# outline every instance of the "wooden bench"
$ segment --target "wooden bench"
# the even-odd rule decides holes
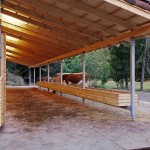
[[[65,86],[59,83],[52,83],[42,82],[38,82],[37,85],[41,87],[46,88],[60,92],[67,94],[73,95],[76,96],[87,99],[95,101],[102,103],[103,103],[115,106],[130,106],[130,93],[128,92],[113,90],[107,90],[94,88],[90,88],[82,89],[81,87],[73,86]],[[139,101],[138,95],[136,93],[135,98],[135,105],[138,105]]]

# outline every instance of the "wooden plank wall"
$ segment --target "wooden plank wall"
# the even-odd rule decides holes
[[[5,48],[6,44],[5,41],[6,41],[5,37],[6,38],[5,34],[2,34],[1,39],[1,52],[0,67],[0,126],[1,126],[5,124],[6,112],[6,46]]]

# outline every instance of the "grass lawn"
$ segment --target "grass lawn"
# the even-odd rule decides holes
[[[113,81],[109,81],[105,84],[104,88],[107,89],[116,89],[116,83]],[[150,91],[150,81],[146,81],[145,83],[144,81],[144,91]],[[136,82],[135,86],[137,91],[140,89],[140,82]],[[97,81],[96,87],[102,87],[100,85],[101,81]],[[129,85],[130,87],[130,82]]]

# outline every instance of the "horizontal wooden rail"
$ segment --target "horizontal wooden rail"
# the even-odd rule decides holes
[[[113,90],[107,90],[91,88],[82,89],[81,87],[71,86],[65,86],[58,83],[52,83],[42,82],[38,82],[37,85],[41,87],[50,89],[55,90],[59,92],[76,96],[87,99],[95,101],[102,103],[103,103],[115,106],[130,106],[130,94],[129,92],[125,92]],[[135,98],[135,104],[138,105],[139,101],[138,95],[136,93]]]

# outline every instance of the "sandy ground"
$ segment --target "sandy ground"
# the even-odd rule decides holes
[[[145,101],[141,101],[139,106],[136,109],[136,118],[135,122],[131,121],[129,111],[125,109],[110,106],[91,101],[86,100],[86,103],[83,105],[80,98],[72,97],[66,95],[68,98],[53,94],[42,90],[24,88],[26,89],[17,89],[13,88],[11,89],[7,89],[7,122],[4,129],[0,132],[0,150],[69,150],[111,150],[134,149],[148,147],[150,147],[150,103]],[[72,98],[73,100],[69,99]]]

